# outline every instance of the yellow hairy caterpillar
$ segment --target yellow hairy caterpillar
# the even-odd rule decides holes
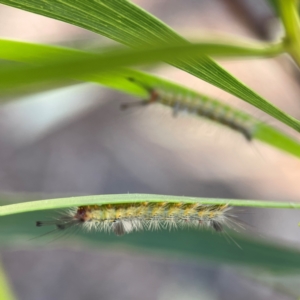
[[[145,89],[149,92],[149,99],[130,103],[125,103],[121,105],[122,110],[133,106],[140,105],[146,105],[154,103],[160,103],[173,108],[175,117],[181,109],[182,110],[186,111],[222,124],[234,130],[239,132],[249,141],[251,141],[255,130],[255,122],[253,118],[244,113],[237,111],[226,105],[214,100],[209,99],[196,93],[179,90],[177,94],[164,88],[157,87],[149,87],[133,78],[128,78],[128,80],[137,84]]]
[[[147,202],[142,203],[114,204],[81,206],[76,208],[71,209],[58,219],[53,221],[37,221],[35,226],[55,225],[57,230],[64,230],[73,227],[89,230],[103,231],[110,233],[114,233],[119,236],[135,231],[146,230],[168,229],[185,227],[192,228],[211,228],[218,232],[223,231],[223,225],[230,223],[232,216],[226,214],[230,208],[228,205],[205,205],[198,203],[189,204],[185,203],[177,203],[161,202],[157,203]]]

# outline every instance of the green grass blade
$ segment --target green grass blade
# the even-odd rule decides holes
[[[111,194],[109,195],[103,195],[83,196],[66,198],[62,198],[43,200],[34,201],[0,206],[0,216],[40,210],[54,209],[96,204],[98,205],[105,204],[137,203],[142,202],[175,202],[211,204],[221,205],[223,204],[227,204],[231,206],[250,207],[263,208],[281,208],[300,209],[300,203],[279,202],[275,202],[255,200],[242,200],[228,199],[206,198],[192,197],[176,196],[162,195],[140,194]]]
[[[187,41],[181,37],[169,27],[156,18],[127,0],[112,0],[108,1],[102,0],[95,1],[83,0],[46,0],[42,2],[39,0],[0,0],[1,3],[70,23],[98,33],[119,42],[134,48],[145,47],[152,45],[161,45],[181,43],[187,43]],[[186,54],[186,58],[178,59],[166,59],[169,63],[206,81],[236,96],[253,105],[298,131],[300,131],[300,124],[297,120],[283,112],[265,99],[246,86],[230,74],[209,58],[195,59]]]
[[[128,78],[135,78],[146,86],[155,87],[159,86],[175,95],[181,95],[191,97],[200,102],[204,99],[215,106],[215,108],[224,111],[231,112],[232,115],[241,117],[245,120],[250,120],[254,128],[253,137],[294,155],[300,158],[300,144],[288,136],[275,129],[244,113],[205,95],[197,93],[181,86],[151,75],[131,69],[123,69],[114,72],[86,75],[80,73],[73,79],[95,82],[117,90],[137,96],[145,98],[149,97],[148,91],[140,86],[129,81]],[[69,59],[74,56],[75,58],[80,55],[84,58],[92,53],[80,51],[72,49],[20,42],[4,40],[0,40],[0,58],[26,63],[35,64],[43,64],[52,62],[58,59]]]
[[[285,134],[276,129],[275,128],[263,123],[259,123],[256,128],[254,135],[254,138],[270,145],[277,148],[285,151],[297,157],[299,157],[300,156],[299,149],[299,142],[296,141]]]
[[[17,299],[15,298],[11,289],[7,278],[4,270],[2,266],[2,264],[0,264],[0,299],[7,300],[13,300]]]
[[[112,246],[118,249],[126,247],[131,251],[135,251],[165,255],[170,258],[179,256],[183,259],[210,261],[262,269],[267,269],[279,271],[300,271],[300,251],[287,247],[282,247],[266,241],[251,239],[229,232],[230,236],[240,245],[241,249],[234,242],[228,242],[225,236],[207,231],[191,230],[186,230],[147,232],[139,232],[120,237],[97,232],[91,233],[84,232],[72,237],[78,239],[84,239],[84,246],[94,245],[100,247]],[[123,195],[108,195],[65,198],[6,205],[0,207],[0,229],[0,237],[2,246],[16,241],[26,240],[28,246],[28,238],[49,232],[50,228],[37,228],[34,223],[38,220],[45,220],[56,217],[57,213],[50,211],[41,211],[46,209],[61,208],[72,206],[92,204],[122,203],[151,201],[155,202],[160,201],[182,202],[193,203],[197,202],[208,204],[221,204],[228,203],[232,205],[258,207],[291,208],[300,208],[300,204],[258,201],[178,197],[174,196],[127,194]],[[21,212],[30,212],[18,215],[12,214]],[[37,240],[33,240],[33,246]],[[44,242],[43,238],[40,242]]]
[[[206,53],[213,51],[217,54],[222,52],[225,48],[232,52],[236,51],[240,53],[241,49],[239,46],[217,45],[209,43],[203,43],[199,44],[169,45],[165,47],[157,47],[140,50],[129,50],[118,47],[102,50],[106,53],[97,54],[95,53],[70,51],[70,55],[67,59],[65,53],[61,56],[57,55],[45,64],[34,66],[11,65],[3,66],[0,70],[0,91],[8,93],[22,87],[26,87],[33,84],[39,84],[53,81],[58,82],[63,79],[74,76],[104,72],[126,65],[148,63],[156,62],[162,59],[177,57],[182,57],[186,55],[193,55],[201,60]],[[3,52],[3,58],[7,56],[7,50]],[[249,50],[245,49],[246,53]],[[297,125],[300,122],[296,121]]]
[[[290,54],[296,63],[300,66],[300,29],[299,6],[299,2],[296,0],[287,0],[283,1],[278,1],[277,3],[281,20],[285,29],[285,36],[283,40],[284,44],[285,51]]]
[[[13,58],[17,60],[30,59],[32,63],[44,62],[45,56],[47,56],[48,61],[54,60],[63,55],[62,59],[68,59],[73,56],[76,57],[82,53],[83,57],[88,53],[92,53],[96,54],[106,48],[95,48],[90,50],[90,52],[86,52],[70,48],[40,44],[35,44],[21,41],[17,41],[4,39],[0,39],[1,49],[1,58],[9,60]],[[282,44],[252,43],[241,42],[228,44],[224,43],[208,42],[202,42],[196,43],[193,44],[198,44],[200,53],[205,54],[209,53],[215,56],[226,57],[247,57],[251,56],[256,57],[268,57],[273,56],[282,52]],[[186,46],[189,44],[183,43],[177,43],[172,46]],[[157,45],[157,47],[149,46],[152,48],[167,47],[172,45]],[[148,49],[145,47],[141,49]]]

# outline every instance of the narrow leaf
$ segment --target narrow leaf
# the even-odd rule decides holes
[[[145,232],[132,233],[121,237],[97,232],[92,233],[82,232],[72,237],[78,239],[82,238],[86,247],[93,245],[100,247],[110,246],[119,249],[126,248],[131,252],[135,251],[163,255],[169,258],[180,258],[186,260],[215,261],[219,263],[232,264],[254,268],[290,272],[299,272],[300,266],[299,251],[287,246],[283,247],[270,242],[248,238],[228,232],[230,236],[240,247],[233,242],[229,242],[225,236],[207,231],[191,230],[185,230]],[[293,207],[292,204],[286,203],[235,200],[225,199],[208,199],[154,195],[124,195],[110,195],[64,198],[52,200],[37,201],[1,206],[1,215],[20,212],[67,207],[80,205],[97,204],[135,203],[139,201],[166,201],[191,203],[222,204],[227,203],[245,206],[261,207]],[[50,232],[48,227],[44,229],[35,227],[35,222],[46,217],[44,211],[38,211],[24,214],[0,217],[0,232],[1,246],[15,241],[15,237],[19,243],[23,236],[28,246],[28,237]],[[57,217],[57,212],[49,211],[47,217],[53,218]],[[42,238],[38,242],[43,244],[46,240]],[[35,245],[38,240],[33,240],[31,245]],[[52,240],[53,236],[49,235]],[[61,242],[65,242],[62,238]]]
[[[8,93],[13,91],[18,88],[33,84],[37,84],[54,81],[59,81],[68,77],[108,71],[119,67],[128,65],[155,62],[162,59],[177,57],[183,57],[188,54],[200,59],[202,59],[204,54],[213,51],[217,54],[221,53],[226,49],[231,52],[239,53],[242,50],[240,46],[216,45],[210,43],[200,44],[176,44],[163,47],[151,47],[141,50],[129,50],[119,47],[111,48],[103,53],[99,54],[87,52],[73,51],[69,51],[70,55],[67,57],[64,51],[60,57],[58,53],[53,57],[46,64],[35,66],[9,65],[2,67],[0,71],[0,91]],[[4,48],[2,57],[4,58],[9,56],[6,48]],[[25,54],[19,55],[20,59],[26,55],[26,51]],[[42,46],[41,51],[45,50],[46,46]],[[249,50],[245,49],[246,53]],[[25,43],[23,46],[27,46]]]
[[[0,299],[10,300],[14,300],[16,299],[14,296],[9,283],[6,275],[4,270],[1,263],[0,266]]]
[[[111,88],[115,89],[144,98],[149,98],[149,90],[142,87],[144,86],[153,89],[160,87],[167,92],[172,94],[174,98],[187,98],[186,101],[193,100],[195,106],[201,106],[206,105],[214,108],[215,111],[219,111],[223,114],[230,115],[232,119],[240,119],[251,123],[251,138],[255,138],[274,146],[300,158],[300,147],[299,143],[283,133],[274,128],[263,123],[247,114],[244,113],[207,96],[154,76],[131,69],[119,69],[118,71],[105,73],[85,75],[81,72],[73,79],[96,82]],[[77,51],[73,49],[43,45],[4,40],[0,40],[0,58],[15,61],[33,64],[45,64],[60,59],[65,60],[74,57],[88,57],[94,54],[89,52]],[[130,78],[136,78],[143,86],[128,80]],[[164,104],[172,106],[168,101]],[[60,67],[58,72],[62,73]],[[16,93],[16,87],[13,92]],[[70,75],[74,76],[74,72]],[[26,76],[28,79],[28,72]],[[218,120],[213,121],[218,122]]]
[[[181,43],[189,43],[166,25],[156,18],[127,0],[99,0],[95,1],[83,0],[45,0],[41,2],[40,0],[0,0],[1,3],[70,23],[98,33],[119,42],[134,48],[146,47],[150,45],[183,44]],[[299,121],[283,112],[235,78],[212,60],[207,57],[196,59],[186,54],[186,58],[176,59],[165,58],[169,63],[206,81],[240,98],[253,105],[298,131],[300,131],[300,125]]]
[[[75,206],[98,204],[96,205],[107,204],[136,203],[141,202],[173,202],[194,203],[222,205],[226,204],[232,206],[266,208],[281,208],[300,209],[300,203],[281,202],[277,202],[253,200],[220,199],[216,198],[206,198],[192,197],[176,196],[162,195],[140,194],[112,194],[110,195],[98,195],[51,199],[20,203],[0,206],[0,216],[40,210],[63,208]]]

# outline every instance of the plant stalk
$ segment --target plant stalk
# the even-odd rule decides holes
[[[300,68],[300,23],[298,11],[298,0],[279,0],[278,3],[279,10],[281,17],[282,22],[285,29],[285,36],[283,40],[286,52],[290,54],[298,66]]]

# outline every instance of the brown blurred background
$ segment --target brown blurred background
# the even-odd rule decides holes
[[[120,111],[119,103],[131,101],[131,97],[90,84],[81,85],[25,97],[21,100],[2,105],[0,109],[0,192],[37,193],[41,195],[78,195],[116,193],[149,193],[207,197],[236,198],[290,201],[299,201],[299,188],[300,162],[295,158],[258,142],[248,143],[239,134],[187,115],[173,118],[169,109],[159,106]],[[32,300],[49,299],[160,299],[293,299],[238,275],[235,270],[225,266],[220,267],[156,259],[123,250],[88,250],[84,245],[70,246],[67,241],[60,241],[59,246],[50,244],[38,249],[21,249],[17,247],[1,247],[1,256],[13,288],[20,299]],[[272,11],[263,0],[151,0],[136,0],[135,2],[190,39],[212,38],[227,35],[264,40],[280,36],[280,27]],[[296,118],[300,118],[299,85],[298,72],[286,56],[273,59],[257,59],[220,61],[220,64],[261,95]],[[7,38],[46,43],[57,43],[75,47],[110,44],[109,40],[85,30],[57,21],[0,5],[0,35]],[[292,242],[299,244],[298,212],[260,209],[243,215],[242,220],[255,226],[257,232],[280,240],[284,243]],[[234,97],[186,73],[168,66],[161,66],[152,72],[232,104],[295,136],[293,132]]]

